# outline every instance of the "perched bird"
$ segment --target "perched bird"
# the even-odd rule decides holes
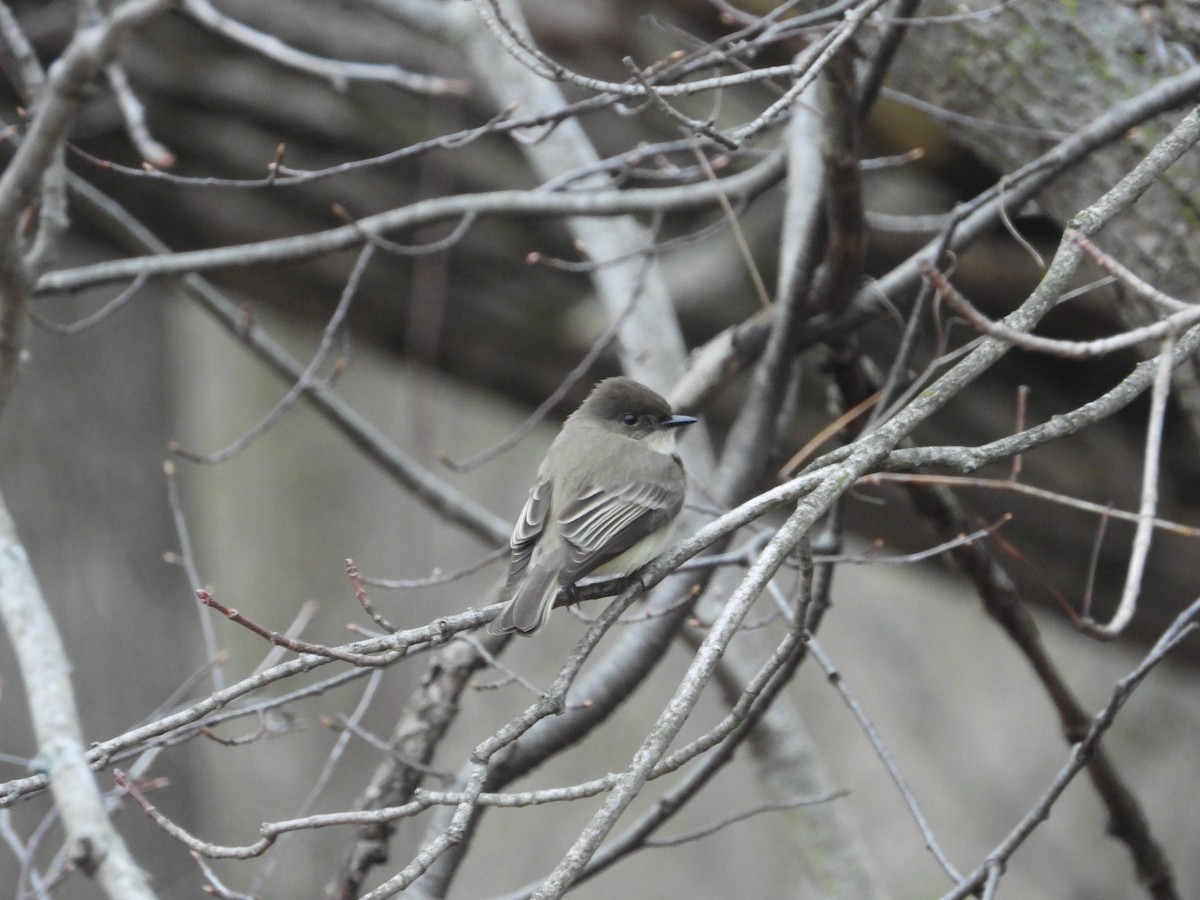
[[[616,575],[631,573],[657,556],[669,540],[672,523],[682,507],[686,484],[684,469],[675,448],[676,430],[697,420],[690,416],[674,415],[666,399],[630,378],[614,377],[599,382],[578,409],[566,421],[548,450],[510,540],[510,561],[505,590],[509,602],[489,626],[489,632],[531,634],[545,624],[560,586],[572,585],[589,574]]]

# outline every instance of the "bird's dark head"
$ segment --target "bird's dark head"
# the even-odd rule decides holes
[[[673,429],[698,421],[693,417],[673,414],[671,407],[665,399],[645,385],[626,377],[613,377],[600,381],[572,417],[578,418],[639,439],[649,439],[658,435],[671,435],[673,445]]]

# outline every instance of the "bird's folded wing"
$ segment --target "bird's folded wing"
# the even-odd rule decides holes
[[[528,565],[535,546],[542,533],[551,503],[552,486],[549,481],[539,481],[532,489],[528,499],[522,510],[510,539],[510,564],[506,583],[510,587],[521,580]]]
[[[559,515],[560,529],[568,545],[567,561],[560,575],[560,582],[570,584],[622,553],[669,522],[677,513],[682,503],[683,492],[675,487],[643,482],[636,482],[617,490],[593,488],[585,490],[565,503]]]

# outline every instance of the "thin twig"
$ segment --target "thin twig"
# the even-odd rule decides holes
[[[205,587],[196,565],[189,528],[180,493],[176,465],[167,460],[162,467],[167,486],[167,499],[180,549],[178,554],[172,556],[170,560],[182,566],[196,601],[196,610],[200,621],[201,635],[206,657],[212,664],[212,681],[215,690],[222,690],[225,680],[222,666],[218,662],[220,654],[214,623],[211,616],[205,613],[196,593]]]
[[[302,395],[355,446],[422,501],[451,521],[480,537],[491,546],[507,541],[510,529],[509,523],[490,512],[419,465],[326,385],[318,382]],[[223,327],[244,344],[262,361],[293,385],[303,378],[303,367],[276,341],[258,325],[246,322],[239,306],[202,278],[193,275],[182,278],[182,289],[212,314]],[[120,239],[144,252],[159,254],[168,253],[166,245],[113,200],[76,176],[67,175],[74,199],[83,212]]]
[[[196,595],[200,602],[220,613],[230,620],[275,645],[299,654],[311,654],[348,662],[358,666],[373,667],[384,667],[394,662],[399,657],[392,653],[373,655],[349,652],[339,648],[316,644],[299,640],[266,628],[238,611],[220,602],[207,590],[197,590]]]
[[[880,472],[867,475],[859,480],[859,484],[899,483],[904,484],[940,484],[953,487],[989,489],[1021,494],[1109,518],[1132,522],[1142,521],[1141,514],[1113,508],[1108,505],[1088,501],[1014,481],[1009,478],[997,479],[913,473]],[[1151,518],[1150,523],[1156,528],[1189,537],[1200,537],[1200,528],[1160,518]]]
[[[145,109],[129,82],[123,66],[116,62],[111,62],[105,68],[105,74],[113,91],[125,122],[127,132],[141,158],[149,165],[158,169],[172,169],[176,160],[175,154],[163,144],[154,138],[148,127],[145,116]]]
[[[505,438],[496,444],[462,461],[456,461],[443,454],[439,454],[439,461],[456,473],[468,472],[506,452],[522,440],[543,420],[548,412],[562,400],[610,346],[634,309],[641,295],[639,291],[631,296],[625,308],[592,344],[580,360],[562,379],[554,391],[536,407],[534,411]]]
[[[175,441],[168,444],[172,452],[192,462],[207,464],[217,464],[228,460],[244,450],[267,430],[298,402],[301,396],[313,388],[317,382],[316,375],[330,354],[336,338],[348,314],[362,277],[374,253],[375,245],[370,242],[363,245],[333,313],[324,329],[317,349],[307,366],[281,399],[254,425],[224,449],[208,453],[200,453],[188,450]]]
[[[1135,615],[1142,584],[1142,580],[1153,534],[1154,522],[1158,499],[1158,482],[1164,422],[1171,381],[1173,340],[1169,338],[1161,346],[1158,367],[1151,394],[1151,405],[1146,432],[1141,491],[1137,524],[1128,560],[1127,576],[1116,611],[1106,625],[1085,617],[1079,624],[1084,633],[1101,640],[1111,640],[1119,636]]]
[[[223,14],[207,0],[183,0],[183,9],[199,23],[233,41],[240,44],[265,57],[288,67],[328,80],[335,90],[344,91],[349,81],[360,80],[381,82],[415,93],[435,95],[453,94],[464,95],[470,91],[470,86],[463,81],[410,72],[396,65],[366,63],[327,59],[293,48],[274,36],[255,30]]]
[[[365,235],[381,235],[439,221],[456,220],[473,213],[482,218],[505,215],[528,218],[551,215],[616,217],[639,212],[668,212],[708,207],[716,202],[717,190],[705,181],[692,185],[616,190],[543,193],[516,189],[432,198],[357,220],[353,223],[306,235],[196,251],[186,251],[120,259],[40,275],[35,287],[38,292],[73,291],[88,286],[131,278],[143,273],[152,278],[258,264],[280,263],[322,256],[361,245]],[[721,181],[721,192],[732,200],[755,196],[777,181],[782,172],[783,154],[773,153],[749,170],[729,175]],[[78,181],[72,181],[72,189],[81,192]]]
[[[50,333],[67,336],[73,336],[87,329],[102,323],[123,307],[145,286],[147,279],[139,275],[127,286],[95,312],[70,323],[60,323],[52,321],[30,310],[29,318],[34,324]]]
[[[809,643],[809,650],[820,665],[829,681],[855,717],[903,799],[906,807],[916,823],[927,848],[943,870],[956,882],[963,878],[938,841],[913,791],[874,725],[839,671],[817,641],[813,639]]]
[[[849,790],[842,789],[811,797],[800,797],[787,800],[760,804],[747,810],[730,814],[704,826],[682,834],[664,838],[649,838],[644,842],[647,847],[674,847],[709,836],[737,823],[768,812],[787,810],[830,802],[849,795]]]
[[[1100,267],[1112,275],[1142,298],[1169,312],[1179,312],[1188,310],[1195,305],[1170,296],[1146,282],[1110,255],[1104,252],[1094,243],[1074,228],[1068,227],[1064,232],[1065,236],[1079,247]]]
[[[511,551],[506,545],[496,548],[475,562],[451,571],[443,571],[439,568],[435,568],[431,575],[419,578],[399,579],[388,579],[376,577],[359,576],[360,583],[387,589],[408,590],[439,586],[455,582],[481,571],[507,555]],[[348,567],[352,561],[347,560]]]
[[[1020,348],[1068,358],[1081,359],[1108,354],[1152,340],[1159,340],[1178,333],[1200,322],[1200,307],[1190,304],[1160,320],[1110,337],[1087,341],[1074,341],[1045,338],[1013,328],[1003,322],[988,319],[954,288],[945,277],[926,261],[920,259],[918,266],[924,276],[933,284],[939,295],[948,302],[976,328],[983,333],[1008,341]]]
[[[398,629],[377,611],[371,601],[363,585],[357,565],[351,559],[347,559],[345,571],[354,590],[356,599],[371,619],[384,631],[388,633],[395,633]]]
[[[1003,865],[1040,824],[1048,818],[1054,803],[1078,773],[1086,767],[1097,751],[1102,737],[1114,722],[1119,711],[1145,677],[1184,640],[1197,630],[1196,618],[1200,613],[1200,600],[1196,600],[1184,612],[1177,616],[1136,668],[1116,684],[1106,705],[1096,714],[1082,739],[1072,746],[1068,759],[1039,799],[1010,833],[988,856],[983,865],[960,879],[955,889],[945,895],[943,900],[962,900],[984,881],[994,867]]]

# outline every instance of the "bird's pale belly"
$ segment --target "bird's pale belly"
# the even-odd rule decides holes
[[[628,574],[640,568],[660,554],[670,543],[674,530],[673,523],[668,523],[666,526],[653,533],[621,554],[593,570],[591,576],[606,575],[610,576]]]

